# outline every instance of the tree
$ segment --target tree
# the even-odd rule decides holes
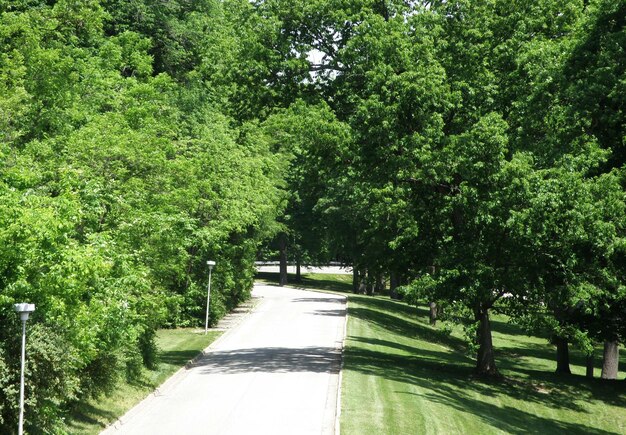
[[[152,40],[162,29],[106,20],[134,5],[123,5],[111,15],[112,2],[58,2],[51,5],[45,2],[0,3],[0,42],[3,54],[0,58],[1,119],[0,212],[0,321],[7,326],[0,333],[0,382],[4,385],[20,362],[14,350],[17,324],[10,304],[27,300],[38,305],[33,319],[32,368],[28,384],[35,386],[29,397],[39,410],[28,423],[36,431],[62,431],[62,414],[77,400],[111,390],[121,376],[137,377],[140,367],[155,364],[154,336],[156,327],[198,324],[203,316],[206,257],[218,260],[211,315],[212,322],[251,294],[255,255],[260,241],[272,234],[280,204],[280,168],[265,136],[254,123],[236,125],[212,103],[223,91],[191,80],[203,66],[201,54],[212,46],[196,32],[199,25],[221,10],[208,10],[205,3],[192,10],[181,4],[170,4],[174,11],[150,11],[169,23],[189,23],[185,31],[199,38],[188,40],[197,51],[179,74],[168,74],[168,62],[180,60],[183,54],[172,41],[161,47]],[[11,431],[17,410],[4,405],[0,411],[0,431]],[[2,398],[13,404],[16,392],[8,388]]]
[[[267,135],[272,138],[272,147],[281,157],[281,161],[290,162],[285,169],[286,191],[290,194],[286,199],[286,208],[281,220],[284,225],[284,231],[278,236],[282,244],[281,255],[287,247],[287,241],[291,239],[290,248],[310,259],[321,261],[328,260],[330,240],[335,231],[332,226],[337,222],[328,219],[321,205],[327,196],[332,184],[340,174],[344,152],[351,139],[349,127],[338,121],[326,103],[312,105],[300,100],[287,109],[277,111],[265,121],[264,126]]]
[[[614,85],[624,70],[619,60],[609,61],[614,42],[620,38],[619,25],[614,19],[619,13],[619,6],[614,3],[591,2],[583,4],[571,4],[559,19],[569,16],[573,19],[561,21],[561,32],[552,32],[552,38],[535,38],[526,44],[527,49],[522,56],[525,65],[519,75],[528,79],[531,91],[528,97],[518,102],[511,116],[519,126],[514,141],[518,147],[531,145],[536,160],[542,167],[559,166],[581,172],[587,180],[583,182],[569,180],[579,187],[578,191],[567,194],[569,187],[559,184],[559,191],[575,199],[561,197],[558,201],[586,211],[580,211],[591,220],[584,224],[581,219],[569,217],[570,229],[561,223],[558,234],[569,234],[561,246],[546,239],[546,249],[560,249],[552,256],[567,265],[552,270],[553,275],[545,281],[552,284],[552,295],[547,297],[557,322],[549,326],[560,344],[561,354],[566,355],[567,341],[573,341],[585,350],[591,359],[593,348],[590,341],[606,339],[592,325],[591,317],[597,315],[605,325],[614,324],[607,319],[608,310],[601,316],[598,307],[603,301],[612,300],[611,305],[619,306],[619,286],[615,284],[619,267],[612,266],[624,229],[612,223],[621,221],[619,182],[606,180],[619,178],[618,172],[595,179],[596,174],[611,172],[614,167],[621,166],[619,146],[614,136],[620,134],[615,122],[620,116],[614,102],[607,105],[599,100],[608,95],[611,100],[620,93]],[[595,184],[603,193],[594,193],[595,199],[581,194]],[[612,233],[596,233],[600,221],[607,229],[612,228]],[[562,360],[557,367],[565,372],[569,372],[568,361]],[[574,229],[583,227],[591,236],[587,240]],[[544,216],[542,221],[555,223],[550,217]],[[605,336],[613,340],[616,335],[615,331]],[[601,200],[603,194],[612,200]],[[584,265],[588,265],[590,270],[582,271]],[[604,216],[598,214],[602,209]]]

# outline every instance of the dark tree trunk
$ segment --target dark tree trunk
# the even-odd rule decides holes
[[[286,234],[280,234],[279,243],[280,256],[279,277],[279,285],[282,286],[286,285],[288,283],[287,266],[287,239]]]
[[[438,311],[437,304],[434,302],[430,302],[429,305],[430,312],[429,313],[430,324],[431,326],[435,326],[436,324]]]
[[[358,294],[359,292],[359,288],[360,284],[359,279],[359,271],[356,265],[354,263],[353,266],[352,279],[353,293]]]
[[[556,356],[557,364],[556,373],[561,374],[571,374],[570,366],[569,351],[569,347],[567,339],[563,337],[555,336],[553,339],[553,341],[556,346]]]
[[[590,379],[593,379],[594,375],[594,356],[592,352],[591,354],[587,355],[586,358],[586,377]]]
[[[477,374],[483,376],[498,377],[499,373],[496,367],[494,353],[489,316],[489,311],[486,307],[475,313],[475,317],[478,322],[477,336],[479,348],[478,349],[476,371]]]
[[[366,280],[365,278],[366,286],[366,292],[368,296],[372,296],[374,292],[374,289],[375,281],[370,271],[369,273],[369,270],[366,274]]]
[[[360,270],[359,273],[359,288],[358,293],[361,294],[366,294],[367,290],[367,284],[366,280],[367,272],[366,270]]]
[[[375,288],[375,292],[378,294],[382,294],[385,290],[385,284],[384,280],[383,275],[384,274],[380,273],[376,275]]]
[[[390,295],[391,299],[399,299],[398,292],[397,293],[398,281],[398,276],[396,272],[394,271],[390,271]]]
[[[301,262],[299,254],[296,259],[296,274],[295,281],[296,283],[300,283],[302,282],[301,273]]]
[[[618,372],[619,354],[619,345],[617,340],[610,341],[606,340],[604,344],[603,362],[602,369],[601,378],[611,380],[617,379]]]
[[[390,18],[389,9],[387,5],[386,0],[381,0],[380,4],[381,8],[381,13],[385,21],[388,22]]]

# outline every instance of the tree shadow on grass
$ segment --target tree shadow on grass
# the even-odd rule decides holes
[[[532,358],[550,361],[556,361],[556,351],[547,345],[526,343],[525,344],[515,343],[515,347],[500,347],[495,350],[500,358],[505,362],[509,362],[513,365],[520,363],[526,365],[528,365],[520,358]]]
[[[348,305],[348,316],[354,317],[388,330],[396,334],[409,338],[416,338],[433,343],[437,343],[448,347],[457,351],[463,351],[467,348],[465,342],[461,339],[453,336],[444,331],[435,329],[415,321],[411,321],[383,312],[368,308],[355,307]]]
[[[473,371],[474,361],[465,355],[466,344],[463,340],[433,328],[418,320],[416,315],[420,310],[401,303],[362,296],[350,297],[358,303],[349,305],[348,315],[384,329],[397,336],[402,337],[440,344],[452,350],[439,352],[392,341],[366,337],[350,337],[345,353],[345,369],[371,376],[384,378],[396,382],[415,385],[427,391],[422,395],[427,400],[448,405],[460,411],[476,415],[491,426],[512,433],[580,433],[601,435],[614,433],[574,422],[554,420],[536,415],[508,406],[499,406],[488,403],[490,397],[505,397],[554,409],[583,413],[590,413],[581,403],[596,400],[616,406],[626,406],[626,382],[619,381],[608,383],[597,380],[590,381],[581,376],[562,376],[551,372],[528,369],[526,358],[554,361],[554,350],[547,344],[515,342],[515,347],[496,349],[497,364],[504,370],[525,375],[529,378],[508,378],[492,381],[474,376]],[[528,335],[520,328],[495,319],[495,330],[510,337]],[[359,343],[387,348],[382,350],[365,348]],[[398,350],[409,355],[399,354]]]
[[[546,394],[533,383],[514,380],[491,381],[475,377],[473,373],[473,365],[456,362],[449,352],[421,351],[413,355],[400,355],[354,347],[346,349],[345,356],[344,369],[359,372],[365,375],[379,377],[397,382],[415,385],[443,396],[452,403],[458,398],[466,398],[464,402],[458,401],[459,409],[472,413],[478,413],[482,402],[469,397],[468,392],[472,392],[482,397],[508,396],[517,400],[544,405],[557,409],[566,409],[578,412],[586,411],[573,400],[578,391],[574,385],[564,385]],[[476,406],[471,405],[476,401]]]
[[[626,382],[620,381],[608,381],[597,378],[593,379],[588,379],[580,375],[567,375],[522,367],[518,367],[513,370],[523,373],[536,384],[540,384],[544,390],[566,390],[571,392],[572,398],[579,399],[584,397],[589,399],[598,400],[614,406],[626,407]]]
[[[515,343],[515,347],[502,347],[496,348],[496,354],[498,361],[498,365],[502,368],[507,370],[528,373],[532,372],[534,377],[535,375],[543,377],[562,379],[566,379],[567,375],[558,375],[551,371],[528,370],[528,363],[525,358],[532,358],[550,362],[555,370],[556,366],[556,351],[555,347],[549,344],[531,343]],[[576,349],[571,349],[570,354],[570,364],[584,367],[586,363],[586,359],[582,352]],[[597,351],[595,361],[596,365],[601,365],[602,360],[600,351]],[[573,375],[572,377],[580,382],[590,382],[581,376]]]
[[[87,402],[80,402],[71,411],[72,418],[68,422],[68,426],[71,428],[77,428],[82,424],[97,425],[101,427],[104,427],[103,421],[110,422],[118,417],[115,413],[97,407]]]
[[[422,374],[421,370],[434,370],[438,373],[445,371],[450,371],[452,375],[471,376],[474,363],[471,359],[461,353],[420,349],[400,343],[377,339],[362,337],[351,337],[344,352],[347,361],[354,357],[358,359],[362,352],[371,351],[360,347],[354,347],[350,346],[350,342],[356,342],[374,346],[385,347],[397,351],[383,351],[384,353],[374,350],[378,355],[373,361],[377,361],[384,357],[381,355],[386,355],[385,360],[388,364],[392,362],[408,368],[408,375],[417,371]],[[409,355],[398,354],[398,350]]]
[[[349,300],[378,309],[398,314],[398,313],[411,318],[417,318],[421,316],[425,316],[429,313],[424,309],[409,305],[405,302],[397,301],[380,297],[376,297],[360,295],[352,295]]]
[[[128,379],[127,378],[127,383],[132,386],[135,387],[143,388],[151,390],[155,387],[154,383],[145,378],[145,377],[142,376],[138,378]]]
[[[446,360],[454,364],[473,366],[474,362],[465,353],[455,352],[441,352],[428,350],[391,341],[372,338],[348,336],[348,339],[354,341],[371,345],[391,348],[405,352],[418,358],[423,357],[432,358],[438,360]]]
[[[435,389],[432,393],[427,393],[422,395],[409,392],[401,392],[399,393],[420,396],[429,401],[442,404],[465,413],[470,413],[495,428],[511,434],[554,434],[558,433],[571,434],[610,435],[617,433],[591,427],[580,423],[562,421],[549,419],[508,406],[497,406],[484,401],[475,400],[461,391],[444,386]]]
[[[197,356],[200,352],[197,350],[173,350],[171,351],[163,351],[159,353],[159,362],[170,365],[181,366],[188,362],[190,360]]]
[[[308,279],[304,274],[300,283],[296,283],[292,280],[289,284],[305,287],[305,288],[318,289],[332,291],[343,293],[352,293],[352,284],[347,282],[338,281],[334,279]]]
[[[521,327],[515,324],[495,318],[494,315],[490,320],[492,332],[497,333],[504,335],[511,336],[529,336],[529,334]]]

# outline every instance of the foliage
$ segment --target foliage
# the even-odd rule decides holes
[[[0,431],[10,433],[16,425],[15,384],[20,352],[16,352],[19,330],[11,304],[27,300],[38,307],[29,323],[27,425],[41,432],[61,431],[64,412],[76,401],[111,391],[122,377],[137,378],[143,365],[155,365],[154,329],[162,325],[196,325],[203,319],[206,296],[206,258],[217,260],[213,285],[212,322],[250,295],[257,245],[271,233],[279,204],[279,170],[267,140],[255,125],[235,128],[226,108],[215,106],[225,89],[198,84],[189,79],[202,69],[203,55],[215,47],[199,31],[214,16],[222,16],[221,6],[207,2],[191,7],[145,3],[146,21],[133,22],[136,4],[90,1],[0,3],[0,99],[1,123],[0,163],[0,342],[2,393]]]
[[[96,399],[90,399],[77,404],[72,410],[67,423],[69,433],[82,435],[91,434],[97,434],[124,414],[143,399],[188,361],[196,356],[222,333],[213,330],[206,335],[203,330],[180,329],[160,329],[155,332],[156,336],[155,343],[158,349],[155,360],[155,367],[148,369],[142,369],[137,379],[130,381],[122,380],[111,393]]]
[[[467,325],[467,331],[475,331],[479,352],[478,371],[497,373],[490,345],[489,311],[495,309],[514,314],[518,321],[531,317],[555,333],[586,347],[609,336],[592,326],[591,317],[617,326],[621,307],[623,272],[624,204],[622,144],[623,135],[622,86],[623,4],[611,0],[581,1],[544,0],[530,4],[494,0],[413,2],[310,2],[294,15],[285,3],[277,0],[255,4],[260,14],[282,22],[294,53],[307,46],[317,51],[318,61],[310,61],[311,79],[337,118],[349,129],[351,140],[337,150],[343,167],[335,167],[332,157],[322,163],[325,190],[309,190],[320,216],[329,216],[330,253],[349,260],[357,269],[378,275],[399,272],[416,283],[408,286],[410,298],[444,303],[446,316],[483,325]],[[301,227],[296,238],[318,233]],[[316,175],[307,174],[310,185],[316,187]],[[295,163],[297,168],[308,168],[309,160]],[[301,196],[308,183],[300,183],[297,193]],[[480,362],[483,347],[488,363]]]
[[[386,274],[402,282],[407,299],[437,301],[448,317],[464,321],[477,346],[479,371],[496,374],[489,324],[490,311],[507,311],[517,322],[538,325],[589,350],[597,340],[624,338],[625,203],[624,190],[624,3],[616,0],[511,2],[503,0],[415,1],[220,1],[0,0],[0,323],[0,385],[9,402],[14,397],[16,321],[10,304],[24,300],[38,305],[33,318],[31,397],[29,424],[49,433],[62,426],[62,414],[74,401],[110,390],[122,374],[135,378],[143,365],[154,365],[154,332],[158,326],[186,326],[200,323],[205,305],[206,259],[215,260],[211,323],[250,294],[256,255],[262,242],[286,232],[302,257],[311,260],[339,259],[352,264],[365,282],[381,281]],[[15,421],[15,409],[3,402],[0,407],[0,430],[8,432]]]

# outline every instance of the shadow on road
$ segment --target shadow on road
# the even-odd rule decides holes
[[[344,298],[330,297],[326,298],[322,297],[317,297],[313,298],[296,298],[291,300],[291,302],[295,302],[324,303],[335,303],[344,304],[345,306],[346,299]]]
[[[345,317],[347,312],[348,311],[344,308],[345,309],[331,310],[317,310],[312,312],[306,313],[308,314],[317,315],[328,316],[332,316]]]
[[[347,314],[346,298],[327,297],[329,298],[321,297],[316,297],[314,298],[296,298],[291,300],[290,302],[295,302],[299,303],[303,302],[308,303],[326,303],[339,304],[343,306],[343,308],[335,309],[320,309],[306,313],[314,315],[330,316],[345,317]],[[336,306],[335,304],[333,308]]]
[[[271,347],[269,348],[254,348],[212,352],[193,365],[196,367],[202,367],[202,373],[211,374],[215,373],[226,374],[233,374],[255,372],[277,373],[300,372],[327,373],[339,373],[341,361],[341,350],[335,348],[327,347],[285,348]]]

